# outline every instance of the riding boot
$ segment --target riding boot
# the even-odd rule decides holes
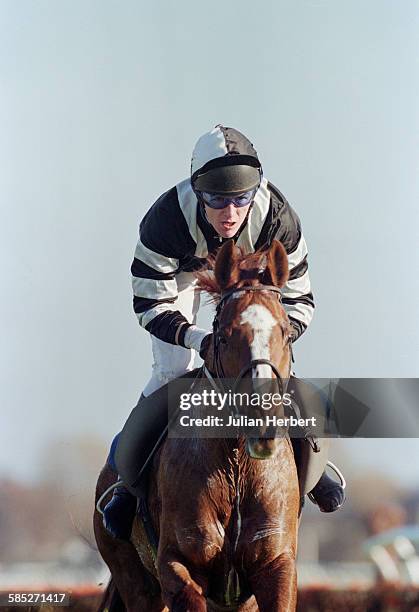
[[[108,532],[114,537],[120,539],[129,541],[131,534],[133,521],[135,516],[137,505],[137,499],[122,485],[114,489],[112,498],[103,509],[103,523]]]
[[[312,502],[318,505],[321,512],[330,513],[336,511],[344,504],[346,498],[345,497],[344,489],[339,483],[335,481],[327,475],[326,471],[324,471],[319,481],[308,495]]]
[[[329,399],[312,385],[294,376],[290,376],[289,386],[294,398],[293,407],[295,414],[299,417],[310,417],[314,414],[321,430],[328,432],[332,426]],[[341,484],[330,478],[324,470],[313,489],[307,495],[313,503],[317,504],[322,512],[329,513],[338,510],[345,502],[344,480]],[[303,428],[304,442],[296,439],[291,440],[298,465],[299,455],[302,451],[302,444],[311,444],[315,457],[324,446],[324,439],[319,446],[316,432],[310,432],[307,428]]]
[[[108,532],[114,537],[125,540],[129,540],[131,534],[133,521],[135,516],[137,505],[137,498],[133,496],[122,484],[114,489],[112,498],[103,509],[103,523]],[[107,461],[108,465],[115,471],[117,471],[115,460],[115,454],[120,433],[118,433],[113,440]],[[144,399],[145,395],[141,393],[140,400]]]

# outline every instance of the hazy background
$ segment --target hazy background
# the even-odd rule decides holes
[[[300,216],[309,248],[312,283],[317,306],[312,326],[296,345],[296,374],[315,377],[416,377],[419,369],[418,283],[419,195],[418,165],[419,123],[419,10],[416,0],[322,1],[214,1],[210,3],[155,1],[0,1],[0,266],[2,279],[0,361],[1,424],[0,475],[35,484],[63,457],[72,440],[92,440],[96,444],[92,472],[100,465],[112,436],[121,428],[150,374],[150,340],[133,316],[129,270],[137,238],[138,223],[151,204],[164,191],[188,175],[190,155],[197,137],[218,123],[238,128],[252,139],[260,155],[266,176],[283,191]],[[354,480],[366,467],[384,471],[413,488],[418,487],[419,440],[338,441],[333,458],[352,468],[347,479]]]

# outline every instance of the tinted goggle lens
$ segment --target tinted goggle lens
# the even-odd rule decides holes
[[[212,194],[204,192],[199,192],[205,204],[211,208],[216,209],[221,209],[227,207],[231,203],[236,207],[240,208],[249,205],[252,201],[256,193],[257,189],[253,189],[253,190],[242,193],[233,197],[221,196],[216,194]]]

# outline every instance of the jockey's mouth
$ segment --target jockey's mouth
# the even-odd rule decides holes
[[[239,230],[243,222],[244,221],[240,219],[235,221],[219,221],[215,224],[215,228],[220,235],[224,238],[232,238]]]
[[[238,222],[230,221],[232,222],[226,221],[222,221],[221,224],[224,228],[229,229],[233,228],[237,223]]]

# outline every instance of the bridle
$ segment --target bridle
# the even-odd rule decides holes
[[[228,300],[235,294],[241,292],[253,293],[262,292],[268,292],[276,294],[282,305],[281,291],[278,287],[270,285],[245,285],[240,287],[231,289],[221,294],[221,298],[216,307],[216,313],[213,322],[213,352],[212,371],[209,371],[204,363],[203,372],[214,386],[216,378],[222,386],[225,374],[221,358],[220,349],[221,340],[220,331],[220,322],[222,311]],[[233,391],[235,391],[246,374],[255,367],[259,365],[267,365],[271,368],[277,379],[280,394],[283,395],[286,391],[291,371],[291,366],[292,362],[291,353],[289,363],[289,370],[287,379],[284,381],[276,365],[270,359],[252,359],[249,364],[243,367],[236,378],[233,387]],[[287,344],[291,345],[291,335],[287,340]]]
[[[277,294],[279,300],[282,304],[280,289],[274,286],[269,285],[245,286],[238,288],[234,288],[221,294],[221,298],[216,307],[216,313],[213,322],[213,356],[212,373],[204,364],[192,382],[189,392],[194,388],[202,373],[207,377],[214,388],[220,392],[219,384],[223,385],[224,371],[221,360],[220,351],[220,338],[219,333],[221,312],[226,303],[235,293],[242,292],[269,292]],[[291,371],[292,355],[291,351],[288,376],[285,383],[276,365],[271,361],[267,359],[259,359],[251,360],[250,363],[242,368],[234,382],[233,390],[234,392],[247,372],[257,365],[269,365],[276,376],[280,389],[281,396],[286,391]],[[139,483],[142,475],[149,464],[156,450],[161,444],[167,434],[170,425],[167,425],[161,434],[149,455],[140,470],[135,480],[132,484],[133,487]],[[97,501],[96,508],[103,517],[103,511],[101,506],[105,498],[112,490],[121,485],[122,480],[118,480],[107,488]],[[291,347],[291,337],[286,340]],[[177,418],[178,412],[173,415]],[[218,379],[219,383],[214,380]]]

